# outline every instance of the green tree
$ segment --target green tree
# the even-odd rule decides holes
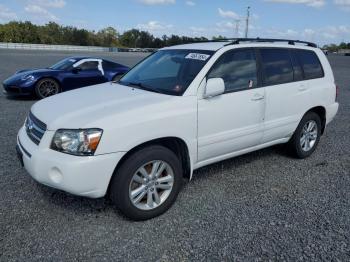
[[[97,35],[97,39],[99,39],[100,45],[108,47],[117,46],[118,42],[118,34],[117,30],[112,27],[108,27],[98,31]]]
[[[40,42],[44,44],[62,44],[64,41],[62,30],[61,26],[54,22],[50,22],[44,26],[39,26],[38,29],[40,38]]]
[[[213,35],[212,40],[225,39],[225,37],[221,35],[217,35],[219,36],[214,36]]]
[[[119,40],[122,45],[128,47],[137,47],[137,45],[136,45],[141,33],[140,32],[138,29],[132,29],[125,32],[120,36]]]
[[[166,46],[190,43],[193,42],[208,41],[208,39],[204,37],[192,37],[175,35],[173,34],[169,36],[165,35],[161,37],[154,37],[151,33],[134,29],[129,30],[121,34],[113,27],[107,27],[96,32],[84,29],[79,29],[72,26],[63,26],[51,21],[45,25],[36,25],[29,22],[19,22],[13,21],[6,24],[0,24],[0,41],[5,42],[56,44],[83,45],[114,47],[116,46],[131,47],[137,47],[146,48],[150,47],[159,48]],[[341,43],[340,45],[332,44],[325,46],[328,50],[333,51],[350,48],[350,43]],[[212,38],[214,40],[225,38],[220,35]]]
[[[345,42],[341,42],[343,43],[340,43],[339,48],[340,49],[347,49],[347,44]]]
[[[163,41],[159,38],[155,38],[153,41],[152,46],[150,47],[155,48],[160,48],[164,46],[164,45]]]
[[[141,31],[138,40],[137,38],[136,46],[139,47],[144,48],[151,47],[153,45],[154,37],[150,33],[145,31]]]
[[[172,45],[177,45],[182,43],[182,42],[181,38],[177,35],[171,35],[167,40],[167,45],[171,46]]]

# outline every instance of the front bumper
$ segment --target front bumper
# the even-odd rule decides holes
[[[46,131],[39,145],[32,142],[27,135],[23,126],[19,131],[17,139],[17,146],[19,151],[19,155],[22,155],[23,163],[24,167],[31,176],[37,181],[45,185],[65,191],[72,194],[94,198],[102,197],[106,194],[109,183],[115,168],[118,162],[122,157],[124,153],[122,152],[86,157],[74,156],[54,151],[55,150],[48,149],[54,133],[53,131]]]
[[[3,93],[6,95],[31,95],[33,93],[31,89],[25,88],[23,88],[17,85],[9,85],[3,84]]]
[[[2,85],[3,87],[3,92],[8,95],[29,95],[34,94],[35,87],[36,81],[37,83],[37,78],[33,79],[23,80],[20,79],[15,75],[3,81]]]

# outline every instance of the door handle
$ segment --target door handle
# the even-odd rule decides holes
[[[255,101],[259,101],[264,99],[264,95],[256,94],[255,94],[253,98],[250,100]]]

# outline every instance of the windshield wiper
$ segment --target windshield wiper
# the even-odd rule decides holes
[[[143,84],[139,82],[119,82],[122,84],[124,83],[125,85],[133,87],[136,87],[140,89],[153,92],[158,93],[163,93],[158,90],[147,86],[146,86]]]

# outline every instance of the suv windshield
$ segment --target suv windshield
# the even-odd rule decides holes
[[[209,59],[214,52],[213,51],[199,50],[161,50],[148,57],[133,68],[119,81],[120,84],[125,85],[160,93],[172,95],[182,95],[186,90],[193,80]]]
[[[72,65],[78,61],[77,59],[69,58],[62,60],[50,67],[49,67],[50,69],[59,70],[65,70],[69,69]]]

